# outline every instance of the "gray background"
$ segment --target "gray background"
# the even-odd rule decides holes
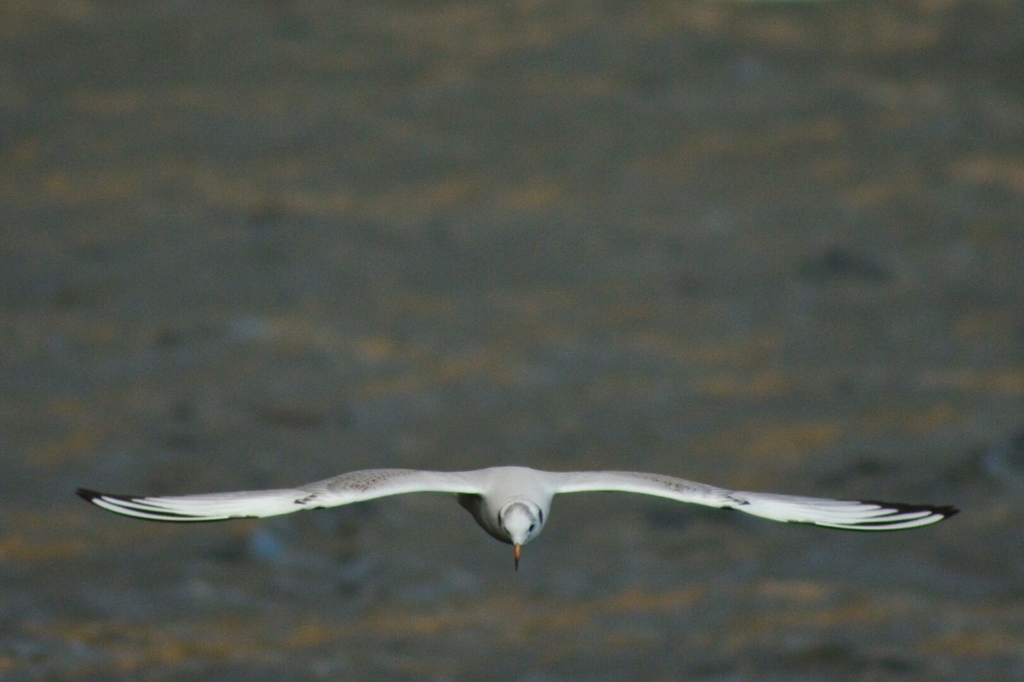
[[[1020,560],[1024,487],[1024,77],[1024,9],[1020,3],[936,1],[793,4],[646,1],[9,2],[0,3],[0,670],[3,680],[930,680],[1007,680],[1024,678],[1024,568]],[[294,517],[185,527],[118,519],[73,497],[77,485],[118,492],[179,493],[296,484],[363,467],[474,468],[499,464],[651,470],[743,489],[958,505],[965,511],[935,528],[885,535],[832,532],[618,494],[557,498],[549,526],[513,574],[510,548],[490,540],[447,495],[410,496]]]

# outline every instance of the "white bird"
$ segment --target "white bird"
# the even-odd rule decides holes
[[[469,511],[480,526],[497,540],[513,545],[516,568],[523,546],[539,535],[547,520],[554,494],[596,491],[614,491],[638,493],[720,508],[733,509],[776,521],[810,524],[832,528],[865,531],[884,531],[908,529],[936,523],[959,512],[956,508],[869,501],[850,501],[728,490],[659,474],[615,471],[549,472],[523,467],[498,467],[462,472],[444,472],[398,469],[379,469],[355,471],[295,488],[174,496],[145,496],[111,495],[80,488],[76,493],[86,500],[111,512],[153,521],[194,522],[283,515],[297,511],[338,506],[393,495],[417,492],[455,493],[459,504]]]

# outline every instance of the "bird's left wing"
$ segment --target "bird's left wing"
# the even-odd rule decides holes
[[[376,469],[351,472],[295,488],[216,493],[182,496],[139,496],[106,494],[80,488],[76,494],[97,506],[119,514],[148,520],[182,522],[213,521],[235,518],[276,516],[302,510],[337,506],[392,495],[415,492],[441,492],[479,494],[480,490],[469,478],[457,472],[442,472],[396,469]]]
[[[720,508],[729,508],[776,521],[802,523],[847,530],[880,531],[908,529],[936,523],[957,513],[957,509],[947,506],[941,507],[870,501],[849,501],[729,490],[659,474],[631,472],[595,471],[563,474],[557,492],[562,493],[593,491],[617,491],[644,494]]]

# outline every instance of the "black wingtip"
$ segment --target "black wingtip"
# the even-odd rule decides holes
[[[103,495],[102,493],[92,490],[84,488],[78,488],[75,492],[78,496],[87,501],[92,502],[95,498],[100,497]]]
[[[889,502],[873,500],[863,500],[862,502],[866,504],[872,504],[894,510],[898,513],[925,511],[941,515],[945,519],[949,518],[959,513],[961,509],[951,506],[943,506],[921,505]]]
[[[160,522],[187,522],[192,523],[222,521],[231,518],[256,518],[248,516],[241,516],[233,517],[225,516],[205,517],[154,508],[150,509],[143,506],[139,506],[138,502],[147,499],[143,496],[110,494],[79,487],[75,492],[81,498],[107,511],[124,516],[147,521]]]
[[[76,494],[83,499],[92,503],[98,498],[108,498],[113,500],[128,501],[132,501],[139,498],[141,496],[125,495],[121,495],[104,493],[84,488],[76,488]]]
[[[858,500],[862,504],[875,505],[891,512],[881,516],[841,525],[836,525],[820,522],[813,522],[791,521],[793,523],[811,525],[838,530],[858,532],[900,532],[925,527],[939,523],[959,513],[961,509],[951,506],[940,506],[885,502],[876,500]],[[891,517],[904,513],[914,513],[916,512],[927,512],[930,516],[919,518],[918,521],[928,519],[923,523],[912,525],[903,525],[905,521],[892,522]]]

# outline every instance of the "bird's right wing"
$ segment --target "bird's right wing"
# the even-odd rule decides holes
[[[595,471],[562,474],[558,492],[613,491],[639,493],[720,508],[730,508],[764,518],[784,522],[803,523],[848,530],[878,531],[907,529],[936,523],[958,512],[956,508],[869,501],[851,501],[728,490],[664,475],[634,472]]]
[[[302,510],[338,506],[386,496],[415,492],[438,492],[480,494],[479,487],[458,472],[440,472],[398,469],[376,469],[351,472],[295,488],[217,493],[182,496],[140,496],[107,494],[81,488],[76,493],[88,501],[111,512],[148,520],[180,522],[215,521],[235,518],[276,516]]]

